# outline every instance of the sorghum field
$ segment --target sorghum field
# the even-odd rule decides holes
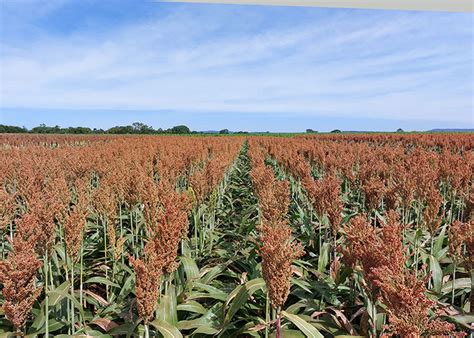
[[[0,331],[2,336],[57,336],[232,337],[461,336],[471,333],[473,317],[474,212],[474,134],[343,134],[335,135],[280,137],[92,136],[0,136],[0,228],[1,234],[0,289]]]

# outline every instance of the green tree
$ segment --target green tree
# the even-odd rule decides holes
[[[49,127],[45,124],[40,124],[39,126],[32,128],[31,132],[34,133],[41,133],[39,134],[50,133],[59,132],[59,126],[53,127]]]
[[[0,123],[0,133],[26,133],[29,131],[24,127],[13,126],[7,125],[1,125]]]
[[[92,132],[92,130],[90,128],[86,127],[68,127],[70,128],[62,129],[68,134],[91,134]]]
[[[138,122],[134,122],[132,125],[132,126],[134,133],[141,134],[151,134],[155,132],[155,130],[151,127],[143,123]]]
[[[133,134],[134,132],[134,130],[132,126],[128,125],[129,126],[116,126],[111,128],[107,130],[107,133],[112,134]]]
[[[170,133],[175,134],[189,134],[191,132],[189,128],[187,126],[183,125],[177,125],[179,126],[175,126],[170,129]]]

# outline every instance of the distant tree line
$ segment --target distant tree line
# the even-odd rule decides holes
[[[28,131],[29,130],[24,127],[12,126],[4,125],[0,125],[0,133],[27,133]]]
[[[216,130],[212,131],[191,131],[190,128],[185,125],[178,125],[171,128],[165,129],[160,128],[156,129],[141,122],[135,122],[130,125],[119,126],[115,126],[108,129],[103,129],[84,127],[71,127],[63,128],[57,125],[53,127],[42,124],[31,129],[23,127],[0,124],[0,133],[22,133],[45,134],[221,134],[223,135],[232,134],[236,135],[249,134],[249,131],[229,131],[229,129]],[[434,129],[427,132],[472,132],[472,129]],[[311,134],[315,134],[319,131],[308,128],[305,133]],[[332,133],[342,133],[341,129],[335,129],[329,132]],[[269,130],[265,132],[251,132],[255,134],[270,134]],[[398,128],[395,132],[400,133],[406,132],[402,128]],[[359,133],[359,131],[345,131],[352,133]],[[360,133],[364,133],[367,131],[360,131]]]
[[[242,131],[232,132],[227,129],[223,129],[219,131],[206,131],[208,132],[191,131],[190,128],[185,125],[178,125],[171,128],[165,129],[160,128],[156,129],[141,122],[136,122],[130,125],[115,126],[108,129],[103,129],[84,127],[71,127],[63,128],[57,125],[53,127],[42,124],[29,130],[25,127],[12,126],[0,124],[0,133],[23,133],[46,134],[214,134],[248,134],[248,131]]]
[[[85,127],[72,127],[62,128],[58,126],[53,127],[42,124],[29,130],[25,127],[12,126],[0,124],[0,133],[26,133],[49,134],[184,134],[199,133],[197,132],[192,132],[186,125],[180,125],[167,129],[156,129],[140,122],[136,122],[131,125],[117,126],[107,129],[101,129]]]

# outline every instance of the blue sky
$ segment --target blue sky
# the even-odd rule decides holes
[[[473,14],[394,11],[186,4],[132,1],[0,0],[0,123],[32,127],[41,123],[65,126],[85,126],[105,128],[137,121],[164,128],[183,123],[196,130],[216,129],[276,131],[299,131],[309,128],[325,131],[337,128],[348,130],[422,130],[434,128],[474,128],[473,75],[474,61]]]

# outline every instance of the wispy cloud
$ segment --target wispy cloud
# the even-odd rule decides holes
[[[53,33],[30,11],[22,25],[18,24],[17,31],[31,30],[31,38],[15,38],[15,30],[7,29],[1,37],[1,107],[81,109],[111,109],[166,110],[192,112],[302,114],[308,116],[354,116],[387,119],[440,121],[455,121],[473,126],[473,90],[472,15],[377,11],[263,8],[257,7],[150,4],[155,7],[138,15],[136,20],[110,21],[101,28],[80,27],[65,34]],[[48,10],[38,16],[54,16],[58,7],[74,5],[53,1]],[[6,15],[19,18],[13,6]],[[86,17],[95,16],[92,10]]]

